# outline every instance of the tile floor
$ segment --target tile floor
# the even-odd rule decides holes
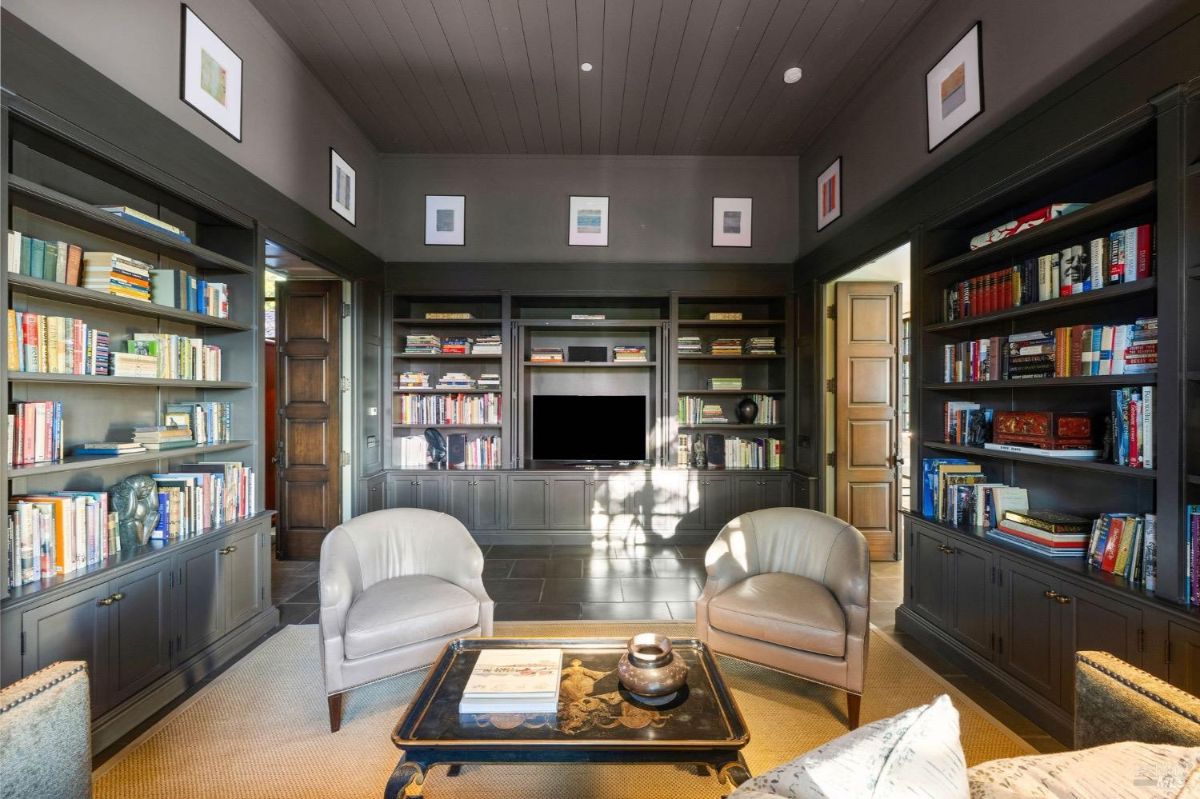
[[[594,550],[585,546],[539,546],[485,545],[484,583],[496,603],[495,620],[525,621],[560,620],[693,620],[695,599],[704,585],[703,545],[639,545],[617,551]],[[871,622],[1041,752],[1064,751],[1064,746],[957,667],[895,628],[895,612],[902,600],[902,563],[880,561],[872,564]],[[281,625],[316,623],[318,614],[317,563],[309,561],[273,561],[272,600],[281,610]]]

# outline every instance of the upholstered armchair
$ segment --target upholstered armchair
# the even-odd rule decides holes
[[[8,799],[91,799],[92,752],[90,690],[86,664],[81,661],[65,661],[52,664],[0,690],[0,796]]]
[[[726,524],[706,554],[707,583],[696,603],[696,634],[718,653],[764,665],[847,692],[849,727],[857,728],[866,666],[869,616],[869,554],[866,539],[856,528],[834,517],[807,509],[775,508],[746,513]]]
[[[333,529],[322,542],[319,571],[320,612],[319,617],[320,648],[332,732],[339,730],[345,693],[354,688],[431,664],[447,642],[460,637],[491,636],[494,604],[482,584],[483,553],[462,524],[450,515],[419,509],[391,509],[361,515]]]

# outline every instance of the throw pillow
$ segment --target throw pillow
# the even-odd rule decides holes
[[[965,799],[968,794],[967,771],[959,737],[958,714],[947,695],[941,695],[930,704],[905,711],[891,718],[873,722],[828,743],[784,765],[746,782],[730,795],[730,799],[763,799],[767,797],[788,797],[792,799],[886,799],[901,796],[911,799]]]
[[[1133,742],[1124,742],[1079,751],[995,760],[975,766],[969,772],[972,799],[1139,799],[1180,799],[1200,796],[1200,747],[1184,747]]]

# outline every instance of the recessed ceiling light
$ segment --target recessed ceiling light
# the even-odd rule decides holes
[[[783,77],[785,83],[792,84],[799,82],[803,75],[801,67],[792,67],[785,70]]]
[[[589,62],[583,62],[580,67],[583,72],[589,72],[593,70],[593,65]]]

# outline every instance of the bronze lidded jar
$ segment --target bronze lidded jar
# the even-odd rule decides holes
[[[686,684],[688,668],[682,659],[675,656],[669,638],[659,634],[648,632],[636,635],[629,639],[627,652],[622,654],[617,667],[618,675],[624,687],[636,696],[653,697],[663,697],[674,693]]]

